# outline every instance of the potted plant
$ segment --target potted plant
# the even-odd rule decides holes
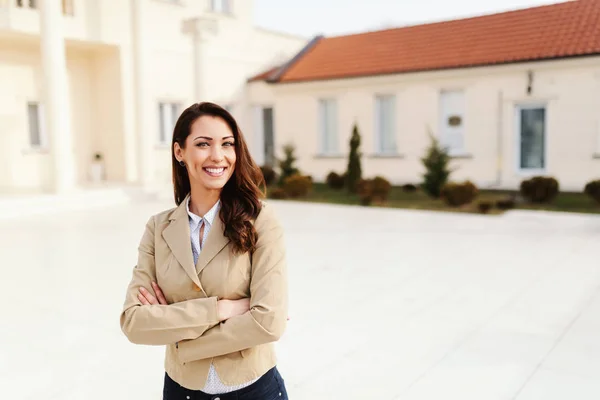
[[[93,160],[91,164],[90,171],[91,181],[95,183],[102,182],[105,178],[105,165],[102,153],[96,152],[94,155]]]

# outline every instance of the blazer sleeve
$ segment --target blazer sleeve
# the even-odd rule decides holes
[[[252,257],[252,268],[250,288],[250,311],[240,316],[233,317],[208,330],[201,336],[192,340],[185,340],[178,343],[178,354],[181,361],[186,362],[214,357],[231,353],[259,345],[279,340],[286,327],[288,312],[287,270],[283,229],[270,207],[264,206],[257,218],[255,224],[258,235],[257,245]]]
[[[156,280],[155,257],[155,218],[151,217],[147,224],[138,249],[138,261],[133,271],[132,278],[127,288],[125,302],[120,317],[121,329],[130,341],[137,344],[156,345],[163,345],[175,343],[182,340],[195,338],[203,334],[206,330],[219,323],[216,297],[195,299],[166,305],[142,305],[137,296],[140,287],[144,287],[148,290],[152,290],[151,282]]]

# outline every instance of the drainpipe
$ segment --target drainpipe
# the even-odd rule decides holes
[[[502,182],[503,155],[503,92],[501,89],[498,93],[498,99],[497,132],[497,158],[496,185],[497,187],[501,186]]]

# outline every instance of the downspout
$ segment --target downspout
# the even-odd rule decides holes
[[[497,121],[497,148],[496,183],[496,187],[501,186],[502,182],[503,153],[503,92],[501,89],[498,93],[498,110]]]

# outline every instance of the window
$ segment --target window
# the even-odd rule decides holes
[[[169,145],[172,137],[174,127],[177,120],[179,116],[179,111],[180,107],[179,104],[173,103],[159,103],[159,136],[158,140],[159,144],[164,145]]]
[[[395,96],[391,95],[387,95],[383,96],[377,96],[375,106],[375,121],[376,143],[376,152],[380,154],[393,154],[397,152],[396,141],[396,127],[395,104]]]
[[[465,153],[464,135],[465,133],[465,96],[463,91],[458,90],[452,91],[442,91],[440,95],[440,141],[443,147],[447,147],[450,155],[460,155]]]
[[[64,15],[74,16],[74,0],[62,0],[62,11]]]
[[[33,8],[37,8],[36,0],[16,0],[16,3],[17,7],[23,8],[24,7]]]
[[[320,144],[320,154],[335,154],[338,152],[337,133],[337,105],[334,99],[323,99],[319,101],[319,120]]]
[[[219,13],[224,13],[228,14],[231,13],[231,0],[210,0],[211,2],[211,11]]]
[[[36,102],[29,102],[27,105],[28,125],[29,131],[29,144],[31,148],[40,149],[46,147],[46,142],[43,129],[42,108],[40,104]]]
[[[520,171],[535,172],[543,171],[546,167],[546,111],[545,106],[517,106],[518,140],[518,158]]]

